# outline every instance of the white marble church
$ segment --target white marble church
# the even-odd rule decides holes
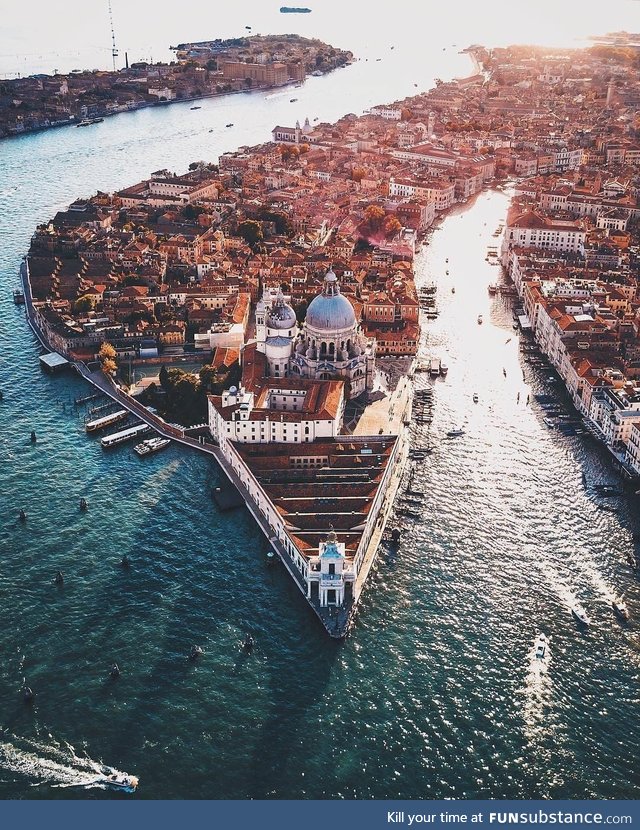
[[[348,397],[354,398],[373,388],[375,356],[375,340],[367,338],[361,334],[352,304],[341,294],[336,274],[331,269],[326,274],[322,293],[314,298],[308,307],[302,331],[298,331],[295,312],[286,302],[282,292],[266,291],[256,310],[256,348],[266,355],[269,377],[300,377],[315,380],[344,379],[347,383]]]

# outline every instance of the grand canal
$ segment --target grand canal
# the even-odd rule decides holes
[[[0,798],[119,797],[84,785],[102,762],[140,776],[139,798],[550,798],[639,798],[640,737],[633,727],[640,697],[640,623],[622,627],[610,612],[611,597],[624,592],[633,616],[640,617],[637,579],[626,562],[640,528],[636,501],[601,498],[581,482],[618,481],[604,453],[588,439],[563,436],[546,428],[533,394],[558,394],[545,373],[522,364],[508,300],[490,298],[486,289],[498,273],[484,258],[509,201],[502,192],[485,192],[471,205],[454,210],[435,231],[415,264],[417,282],[437,282],[439,318],[425,324],[425,351],[447,360],[449,377],[434,382],[434,417],[430,434],[436,450],[415,472],[416,487],[424,492],[421,518],[398,517],[405,531],[399,550],[384,548],[365,594],[354,632],[342,646],[329,641],[282,570],[265,566],[266,543],[246,512],[218,513],[209,495],[220,474],[210,461],[177,446],[142,463],[126,447],[108,454],[84,434],[74,399],[90,391],[79,379],[41,375],[36,344],[10,294],[32,229],[77,195],[126,185],[161,167],[184,170],[189,162],[269,138],[271,126],[299,117],[330,119],[411,92],[418,68],[424,81],[469,72],[468,59],[454,50],[402,59],[402,38],[415,38],[395,24],[366,43],[336,35],[332,41],[364,56],[355,66],[305,83],[295,113],[287,93],[258,93],[206,101],[197,113],[182,104],[113,118],[86,130],[68,129],[24,137],[0,144],[0,343],[2,522],[0,529],[0,713]],[[550,636],[549,668],[542,672],[531,655],[538,630]],[[580,631],[568,612],[574,597],[585,603],[593,625]],[[25,679],[38,693],[33,710],[23,706],[19,690]],[[613,3],[600,30],[613,29],[627,5]],[[257,639],[254,654],[245,658],[238,646],[247,630]],[[385,41],[397,47],[386,63],[373,60]],[[206,650],[198,665],[185,658],[194,641]],[[465,436],[449,442],[443,438],[452,427],[465,427]],[[106,675],[115,659],[123,672],[115,684]],[[117,565],[124,552],[134,565],[128,573]],[[57,569],[66,575],[62,590],[51,583]],[[453,33],[437,31],[433,36],[449,46]],[[77,510],[80,495],[90,500],[86,514]],[[20,507],[29,513],[25,525],[16,520]]]

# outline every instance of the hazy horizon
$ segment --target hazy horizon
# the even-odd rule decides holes
[[[118,54],[117,67],[123,66],[126,51],[130,60],[170,60],[173,54],[168,47],[179,42],[254,34],[279,34],[293,32],[322,39],[365,56],[395,40],[406,41],[408,26],[417,49],[435,48],[442,42],[462,48],[475,41],[491,46],[521,43],[571,47],[583,45],[588,37],[625,29],[631,31],[640,29],[640,17],[636,0],[617,0],[595,7],[578,0],[569,0],[560,6],[553,0],[541,0],[535,3],[510,5],[501,0],[485,0],[484,4],[471,6],[466,2],[449,5],[449,12],[443,16],[440,5],[428,2],[419,6],[414,0],[396,0],[390,14],[376,16],[367,0],[310,0],[311,15],[280,14],[280,0],[239,0],[222,11],[219,5],[204,5],[196,0],[182,0],[180,17],[176,20],[175,5],[163,0],[138,0],[134,5],[123,0],[112,0],[113,18]],[[0,55],[0,76],[7,77],[45,72],[112,68],[111,35],[107,0],[94,3],[90,15],[83,0],[64,0],[62,15],[60,5],[36,0],[15,4],[2,0],[0,7],[3,22]]]

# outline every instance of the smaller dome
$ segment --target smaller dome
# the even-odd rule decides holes
[[[296,314],[292,307],[285,302],[282,292],[279,292],[274,304],[268,312],[266,322],[269,328],[281,330],[287,330],[296,326],[297,322]]]

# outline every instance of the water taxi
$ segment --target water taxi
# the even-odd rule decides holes
[[[545,633],[540,633],[535,643],[535,657],[538,659],[545,659],[546,655],[547,647],[547,639]]]
[[[623,598],[618,598],[612,601],[612,607],[615,614],[619,619],[625,622],[629,620],[630,614],[628,608],[622,599]]]
[[[455,429],[451,430],[446,433],[446,437],[450,439],[463,436],[465,433],[464,429],[458,428],[460,429]]]
[[[120,773],[113,773],[101,776],[96,779],[96,783],[102,784],[111,788],[130,793],[133,793],[137,788],[139,781],[138,777]]]
[[[571,612],[576,619],[583,625],[590,625],[590,619],[587,614],[583,606],[576,602],[571,608]]]
[[[153,437],[155,438],[147,439],[134,447],[134,452],[140,457],[155,453],[167,447],[171,443],[170,439],[159,437]]]
[[[111,435],[105,436],[101,439],[101,445],[103,449],[106,449],[126,442],[151,431],[151,428],[145,423],[140,423],[132,427],[122,430]]]
[[[128,415],[128,411],[123,409],[94,420],[90,421],[85,424],[85,429],[87,433],[98,431],[121,421],[125,419]]]

